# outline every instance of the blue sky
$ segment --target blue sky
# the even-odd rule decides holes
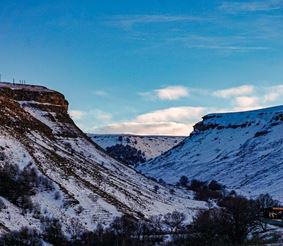
[[[106,133],[120,133],[182,135],[188,135],[193,124],[200,120],[202,115],[213,112],[238,111],[283,104],[283,0],[226,1],[216,0],[153,0],[133,1],[127,0],[57,1],[0,1],[0,71],[3,80],[7,81],[23,79],[30,83],[41,84],[64,93],[70,104],[70,113],[78,125],[87,132]]]

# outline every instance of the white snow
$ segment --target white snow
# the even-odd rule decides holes
[[[168,136],[149,136],[127,135],[104,135],[88,134],[94,142],[101,146],[104,150],[105,148],[113,146],[117,144],[128,145],[135,148],[143,153],[146,160],[154,158],[164,153],[178,144],[186,137]]]
[[[31,122],[41,122],[52,130],[53,134],[49,136],[39,130],[29,129],[25,132],[17,132],[9,125],[0,125],[0,144],[1,150],[4,154],[4,160],[0,164],[9,163],[17,164],[22,168],[31,163],[37,170],[39,174],[47,177],[54,183],[55,191],[50,192],[42,191],[32,197],[33,202],[40,205],[41,213],[45,216],[58,218],[63,224],[63,228],[66,229],[72,218],[78,218],[86,229],[93,230],[99,222],[108,224],[117,216],[126,213],[136,216],[143,213],[145,217],[162,214],[176,210],[187,213],[189,222],[197,210],[205,208],[206,203],[193,200],[186,193],[177,190],[173,196],[168,188],[160,185],[158,192],[154,192],[154,187],[157,183],[139,174],[134,170],[114,160],[101,150],[72,124],[60,121],[57,112],[45,111],[34,106],[35,102],[23,102],[13,105],[22,113],[15,116],[10,108],[5,108],[4,113],[11,118],[15,124],[20,124],[23,116]],[[9,210],[13,209],[11,219],[6,218],[7,211],[0,212],[0,222],[10,229],[16,229],[30,222],[38,227],[39,220],[28,216],[20,216],[20,211],[9,205]],[[59,200],[54,198],[56,191],[61,194]],[[73,136],[62,135],[61,132],[71,132]],[[55,118],[50,118],[51,113]]]
[[[204,130],[196,130],[178,146],[161,156],[153,160],[138,167],[140,171],[157,178],[161,178],[174,184],[183,174],[192,179],[210,180],[214,179],[219,181],[231,188],[243,192],[247,195],[253,197],[263,193],[269,193],[281,201],[283,201],[283,117],[283,106],[238,113],[216,114],[212,114],[204,117],[203,124],[208,129]]]

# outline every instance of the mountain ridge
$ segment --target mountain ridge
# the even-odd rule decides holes
[[[162,155],[153,160],[139,166],[137,169],[145,173],[156,178],[161,178],[168,182],[173,183],[177,182],[182,175],[186,175],[191,179],[211,180],[214,179],[226,185],[231,189],[239,190],[248,196],[255,196],[261,193],[270,193],[280,200],[283,201],[283,193],[278,187],[283,187],[283,157],[283,137],[282,133],[283,129],[283,106],[270,107],[270,108],[241,112],[235,112],[210,114],[203,117],[203,120],[195,124],[193,132],[181,143]]]
[[[88,134],[88,136],[105,150],[109,153],[115,148],[115,146],[119,147],[121,145],[126,146],[130,146],[132,150],[132,148],[136,149],[136,152],[140,151],[143,160],[147,161],[156,157],[162,154],[170,149],[182,141],[186,137],[178,136],[171,136],[149,135],[143,135],[121,134]],[[127,151],[127,149],[123,150],[123,148],[119,148],[119,151]],[[114,157],[118,157],[119,153],[114,153]],[[130,158],[131,154],[124,157]],[[140,164],[137,160],[134,164]],[[136,154],[135,152],[132,154]]]
[[[11,88],[6,84],[0,84],[0,166],[11,165],[17,165],[21,171],[28,167],[32,167],[38,175],[50,181],[55,189],[51,191],[41,191],[31,196],[32,202],[37,205],[41,215],[58,218],[62,223],[65,230],[73,218],[77,218],[87,230],[92,230],[99,223],[109,224],[116,216],[124,214],[138,218],[147,218],[152,215],[165,213],[176,210],[186,212],[190,221],[197,210],[206,206],[204,203],[188,199],[188,195],[177,190],[175,195],[171,194],[169,189],[139,174],[134,170],[108,156],[105,152],[87,137],[74,123],[68,115],[68,102],[62,94],[45,88],[23,85],[10,84]],[[19,226],[33,225],[40,229],[40,220],[35,218],[32,212],[24,215],[18,207],[6,198],[1,197],[7,208],[0,212],[0,224],[12,231],[21,227]],[[11,220],[7,219],[8,212],[15,214]],[[158,186],[158,192],[155,191],[155,186]],[[55,199],[57,192],[60,198]]]

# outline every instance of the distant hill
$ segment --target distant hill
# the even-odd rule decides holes
[[[19,229],[24,226],[33,227],[41,231],[42,219],[46,217],[58,219],[65,230],[76,218],[86,230],[93,230],[99,222],[107,225],[117,216],[126,215],[137,218],[147,218],[153,215],[164,214],[176,210],[185,212],[190,221],[197,210],[204,207],[204,203],[190,199],[188,195],[176,189],[173,195],[170,189],[140,174],[109,156],[104,150],[88,138],[74,123],[68,115],[68,103],[63,95],[55,91],[39,86],[0,83],[0,232]]]
[[[262,193],[269,193],[283,202],[283,106],[278,106],[259,110],[235,113],[211,114],[203,117],[203,121],[196,124],[191,135],[177,146],[166,153],[153,160],[139,166],[138,169],[146,174],[157,178],[161,178],[168,182],[175,183],[181,176],[185,175],[192,179],[210,180],[214,179],[226,185],[230,188],[240,190],[247,195],[253,196]]]
[[[133,165],[145,162],[158,156],[164,153],[178,144],[186,137],[170,136],[148,136],[126,135],[103,135],[89,134],[88,136],[96,143],[106,150],[110,155],[123,162],[129,165]]]

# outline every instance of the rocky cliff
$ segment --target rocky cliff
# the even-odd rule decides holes
[[[62,94],[40,86],[20,85],[0,83],[0,168],[9,165],[18,166],[19,170],[34,169],[42,183],[51,182],[54,189],[44,190],[37,188],[30,197],[33,204],[36,204],[36,217],[33,211],[23,213],[22,208],[7,196],[1,195],[6,208],[0,210],[0,227],[4,230],[18,229],[22,226],[33,226],[40,229],[40,219],[44,216],[58,218],[66,228],[73,218],[77,218],[87,230],[92,230],[99,222],[107,224],[116,216],[126,214],[138,218],[145,218],[151,215],[164,213],[176,210],[185,212],[190,218],[198,208],[203,208],[205,204],[188,199],[187,195],[177,190],[173,196],[169,189],[139,174],[134,170],[111,158],[98,146],[93,142],[73,123],[68,114],[68,103]],[[156,193],[155,186],[160,187]]]
[[[278,106],[259,110],[235,113],[217,114],[211,114],[203,117],[203,120],[195,125],[193,133],[181,143],[171,150],[150,162],[144,164],[138,167],[140,171],[158,178],[162,178],[169,182],[175,183],[181,176],[185,175],[192,179],[210,180],[214,179],[221,182],[226,185],[231,189],[235,189],[243,193],[248,196],[255,196],[261,193],[269,193],[278,199],[283,201],[283,122],[283,106]]]

